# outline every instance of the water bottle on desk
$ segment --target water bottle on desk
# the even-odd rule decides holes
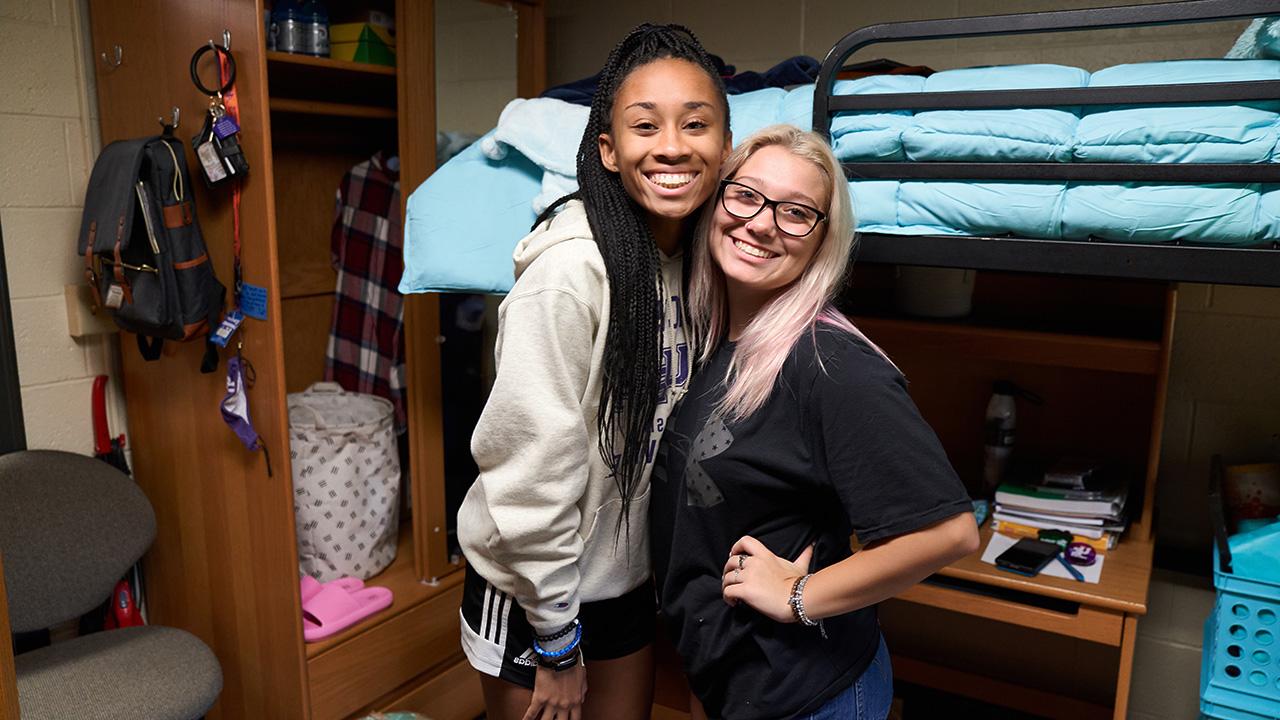
[[[993,383],[993,393],[987,404],[984,423],[984,434],[983,495],[987,497],[994,495],[996,489],[1003,481],[1016,437],[1017,414],[1016,409],[1016,398],[1023,397],[1038,405],[1043,402],[1039,396],[1020,387],[1014,383],[1006,380],[998,380]]]

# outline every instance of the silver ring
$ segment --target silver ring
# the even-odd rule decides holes
[[[735,568],[734,573],[734,582],[736,583],[740,583],[740,574],[741,570]]]
[[[744,554],[738,554],[738,570],[744,569],[745,565],[745,560],[747,556]]]

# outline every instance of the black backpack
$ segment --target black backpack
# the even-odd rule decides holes
[[[194,195],[181,142],[169,135],[113,142],[104,149],[95,163],[87,188],[78,248],[84,257],[85,274],[98,306],[108,309],[119,328],[136,333],[139,350],[146,360],[158,360],[164,340],[186,341],[211,336],[220,321],[225,299],[225,287],[216,279],[195,213]],[[208,341],[201,371],[212,372],[218,365],[217,347]]]

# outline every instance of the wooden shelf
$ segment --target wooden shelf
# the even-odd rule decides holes
[[[290,113],[385,120],[396,120],[397,114],[396,109],[377,106],[282,98],[273,97],[269,101],[269,107],[272,112]]]
[[[450,573],[434,583],[421,582],[415,567],[411,524],[405,523],[401,527],[396,560],[390,567],[367,581],[368,585],[387,587],[395,594],[391,607],[322,642],[306,644],[306,662],[312,720],[340,720],[351,716],[372,698],[384,697],[419,677],[455,663],[461,658],[458,609],[461,603],[463,576],[461,572]]]
[[[269,72],[277,65],[292,66],[299,66],[337,73],[357,73],[390,76],[394,77],[396,73],[396,67],[341,60],[324,57],[318,57],[274,51],[266,51]]]
[[[1159,342],[1151,341],[1066,334],[978,326],[967,324],[855,315],[852,321],[873,340],[890,352],[917,352],[936,357],[966,356],[1029,364],[1137,374],[1155,376],[1161,369],[1161,350]]]
[[[366,581],[366,585],[388,587],[395,597],[391,607],[335,635],[320,642],[306,644],[307,656],[309,660],[322,654],[385,623],[460,584],[462,579],[462,572],[454,572],[433,585],[420,581],[414,567],[413,531],[410,524],[406,523],[401,526],[398,538],[398,550],[396,558],[387,569]]]
[[[374,117],[393,117],[398,98],[396,68],[348,61],[276,52],[267,52],[267,65],[270,102],[274,110],[278,101],[317,103],[323,106],[355,106],[363,108],[375,108],[380,112]],[[317,114],[357,117],[370,117],[367,111],[335,110],[331,109]],[[297,112],[317,112],[313,110],[295,110]]]

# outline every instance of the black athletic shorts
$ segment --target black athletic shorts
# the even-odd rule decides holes
[[[511,596],[497,590],[469,566],[465,570],[463,597],[460,612],[462,619],[462,647],[471,665],[481,672],[531,689],[534,685],[537,658],[532,648],[533,632],[524,612]],[[616,659],[633,653],[652,643],[655,635],[656,601],[654,587],[651,580],[619,597],[580,604],[579,618],[583,627],[581,646],[585,661]]]

